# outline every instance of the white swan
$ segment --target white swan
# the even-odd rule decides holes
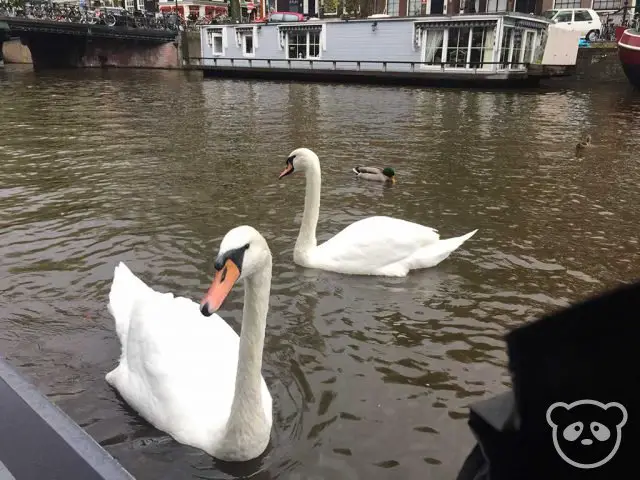
[[[298,171],[305,173],[306,179],[306,193],[302,223],[294,249],[294,262],[305,267],[321,269],[346,274],[393,276],[399,277],[406,276],[410,270],[436,266],[445,259],[464,242],[475,234],[477,229],[463,236],[441,240],[437,230],[411,222],[384,216],[376,216],[363,219],[352,224],[322,244],[317,246],[316,231],[319,214],[321,182],[321,172],[319,159],[314,152],[306,148],[300,148],[293,151],[286,160],[286,167],[280,174],[279,179]]]
[[[106,379],[137,412],[158,429],[168,433],[178,442],[196,447],[219,459],[229,461],[245,461],[255,458],[264,452],[269,442],[272,422],[272,399],[261,373],[262,357],[271,281],[272,257],[265,239],[252,227],[242,226],[229,231],[221,242],[219,253],[215,261],[215,277],[200,306],[192,300],[154,291],[139,279],[121,262],[115,269],[108,308],[115,321],[115,326],[122,348],[119,366],[106,375]],[[240,336],[215,312],[221,305],[234,284],[243,278],[245,286],[243,317]]]

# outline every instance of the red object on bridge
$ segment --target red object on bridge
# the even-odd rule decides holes
[[[205,6],[205,16],[213,16],[226,15],[228,12],[228,8],[224,6]]]
[[[176,7],[174,6],[161,6],[160,9],[161,12],[174,12],[176,11]],[[184,16],[184,7],[182,6],[178,6],[178,14],[182,16]]]

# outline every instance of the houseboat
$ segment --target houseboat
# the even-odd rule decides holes
[[[574,32],[559,29],[544,18],[511,12],[490,14],[433,15],[422,17],[382,17],[352,20],[310,19],[304,22],[270,22],[255,24],[204,26],[201,32],[201,55],[194,61],[205,77],[234,77],[320,81],[392,83],[457,86],[468,85],[497,86],[537,84],[544,77],[569,74],[575,67],[579,41]]]
[[[619,57],[624,73],[631,84],[636,88],[640,88],[640,31],[637,26],[625,30],[618,42],[618,51]]]

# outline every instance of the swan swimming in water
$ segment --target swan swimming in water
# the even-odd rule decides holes
[[[198,448],[212,456],[225,461],[246,461],[257,457],[264,452],[269,442],[272,423],[272,398],[261,374],[262,356],[271,283],[272,255],[265,239],[253,227],[241,226],[230,230],[222,240],[215,264],[215,277],[200,305],[189,299],[155,291],[138,278],[121,261],[115,269],[108,308],[115,321],[115,326],[122,348],[119,365],[106,375],[106,381],[117,390],[127,403],[155,427],[169,434],[178,442]],[[216,313],[234,285],[240,280],[244,280],[244,306],[240,336]]]
[[[436,229],[403,220],[384,216],[373,216],[355,222],[322,244],[317,246],[316,229],[319,215],[321,182],[321,172],[319,159],[314,152],[306,148],[300,148],[293,151],[286,160],[286,166],[278,178],[281,179],[296,172],[304,172],[306,179],[306,191],[302,223],[294,249],[294,262],[302,266],[347,274],[374,275],[403,277],[411,270],[432,267],[439,264],[461,245],[475,234],[476,230],[459,237],[441,240]]]

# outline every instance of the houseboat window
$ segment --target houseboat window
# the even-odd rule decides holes
[[[223,39],[222,35],[223,35],[222,29],[207,29],[208,40],[208,44],[212,47],[212,52],[216,55],[223,55]]]
[[[387,0],[387,11],[386,13],[391,16],[400,16],[400,0]]]
[[[597,10],[616,10],[622,8],[622,0],[594,0],[592,9]]]
[[[525,35],[524,50],[523,63],[532,63],[532,56],[535,46],[534,47],[535,37],[535,32],[531,31],[526,31]]]
[[[515,29],[513,33],[512,55],[511,64],[511,68],[516,68],[514,69],[522,68],[522,65],[518,65],[521,61],[522,45],[522,31]]]
[[[426,30],[424,33],[425,36],[423,42],[425,47],[423,61],[428,64],[434,64],[438,65],[442,63],[443,57],[443,50],[444,30],[440,29],[441,30]]]
[[[465,67],[467,62],[467,54],[471,28],[466,27],[456,28],[451,27],[448,32],[447,55],[446,60],[449,67]]]
[[[504,28],[502,40],[501,44],[500,59],[500,63],[502,68],[507,68],[509,65],[511,53],[511,44],[513,28],[504,26]]]
[[[254,49],[253,34],[251,33],[243,33],[242,36],[242,41],[243,55],[246,56],[254,55],[255,53]]]
[[[291,31],[287,33],[288,57],[290,59],[295,59],[320,58],[320,31]]]
[[[470,51],[469,60],[471,68],[482,68],[485,62],[493,62],[493,47],[495,36],[495,28],[487,27],[488,28],[477,27],[473,27],[472,31]]]

